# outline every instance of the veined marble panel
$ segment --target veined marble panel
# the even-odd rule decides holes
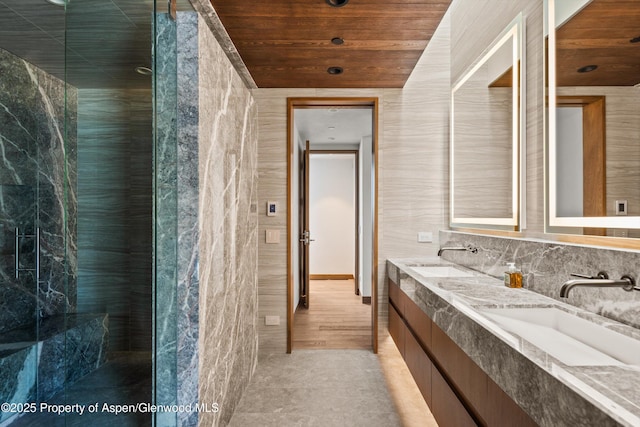
[[[157,247],[156,262],[159,268],[156,287],[157,303],[166,304],[156,320],[157,325],[156,346],[159,350],[156,359],[160,364],[156,371],[157,383],[163,393],[157,398],[181,404],[219,404],[219,413],[179,413],[156,420],[161,425],[223,425],[228,422],[256,366],[258,340],[257,331],[257,110],[251,94],[228,60],[204,21],[197,13],[179,13],[175,24],[163,16],[159,20],[163,57],[159,58],[158,105],[162,117],[159,121],[157,169],[159,183],[157,187]]]
[[[254,99],[202,18],[198,19],[199,84],[199,172],[200,192],[199,196],[200,304],[200,402],[217,402],[222,410],[217,414],[202,414],[199,421],[205,425],[227,425],[256,367],[258,348],[258,297],[257,293],[258,251],[258,230],[257,107]]]
[[[478,248],[477,255],[468,252],[448,251],[443,252],[443,258],[499,278],[503,277],[507,262],[515,262],[517,267],[523,272],[523,287],[561,301],[559,293],[563,283],[574,278],[569,275],[575,273],[595,276],[600,271],[606,271],[610,278],[617,279],[626,274],[638,278],[640,274],[640,252],[609,249],[531,240],[489,236],[447,231],[439,233],[442,246],[456,246],[470,244]],[[635,327],[640,327],[640,291],[627,292],[619,288],[578,288],[572,290],[568,298],[563,301],[589,311]]]
[[[6,330],[34,321],[36,313],[47,316],[75,309],[76,297],[76,158],[77,97],[76,89],[4,50],[0,50],[0,73],[3,77],[0,82],[0,144],[3,166],[0,170],[0,246],[3,254],[0,258],[0,295],[0,330]],[[40,240],[40,273],[41,283],[37,286],[33,272],[25,271],[15,278],[15,228],[22,234],[34,235],[38,227],[41,231]],[[20,268],[34,270],[36,261],[34,237],[19,238]]]
[[[177,204],[177,79],[177,41],[176,26],[166,14],[156,14],[156,73],[155,86],[156,98],[154,103],[156,119],[156,135],[154,161],[155,175],[154,179],[155,209],[154,226],[155,246],[154,259],[155,273],[154,306],[160,308],[153,317],[155,349],[154,360],[155,394],[154,404],[178,405],[177,352],[178,315],[177,296],[178,217]],[[157,426],[177,426],[176,414],[161,413],[156,415]]]

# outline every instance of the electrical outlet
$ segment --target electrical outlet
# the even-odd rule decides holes
[[[419,243],[429,243],[433,242],[433,233],[431,232],[418,232],[418,236],[417,238]]]

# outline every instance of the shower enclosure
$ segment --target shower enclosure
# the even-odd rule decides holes
[[[153,403],[153,200],[153,104],[152,45],[156,4],[154,0],[0,0],[0,402],[5,402],[0,413],[0,425],[112,425],[115,415],[101,409],[89,414],[88,405],[93,403],[119,405]],[[152,425],[154,414],[137,411],[117,416],[118,425]],[[61,414],[45,410],[49,404],[85,405],[84,413],[74,410]]]

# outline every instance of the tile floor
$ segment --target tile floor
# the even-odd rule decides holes
[[[438,427],[421,396],[392,340],[388,337],[380,343],[378,356],[367,350],[299,350],[289,354],[271,355],[260,360],[255,374],[230,422],[231,427],[259,426],[263,427],[308,426],[336,427],[341,426],[386,427],[403,426]]]

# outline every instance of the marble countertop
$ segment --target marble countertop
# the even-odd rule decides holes
[[[403,291],[515,401],[539,424],[544,426],[609,425],[640,426],[640,366],[623,365],[613,366],[570,366],[514,334],[508,332],[479,313],[477,309],[490,308],[555,307],[631,337],[640,340],[640,330],[611,320],[525,289],[512,289],[504,286],[502,280],[460,266],[456,267],[474,274],[469,277],[424,277],[410,268],[417,266],[443,266],[456,265],[434,257],[415,259],[390,259],[387,263],[387,274]]]

